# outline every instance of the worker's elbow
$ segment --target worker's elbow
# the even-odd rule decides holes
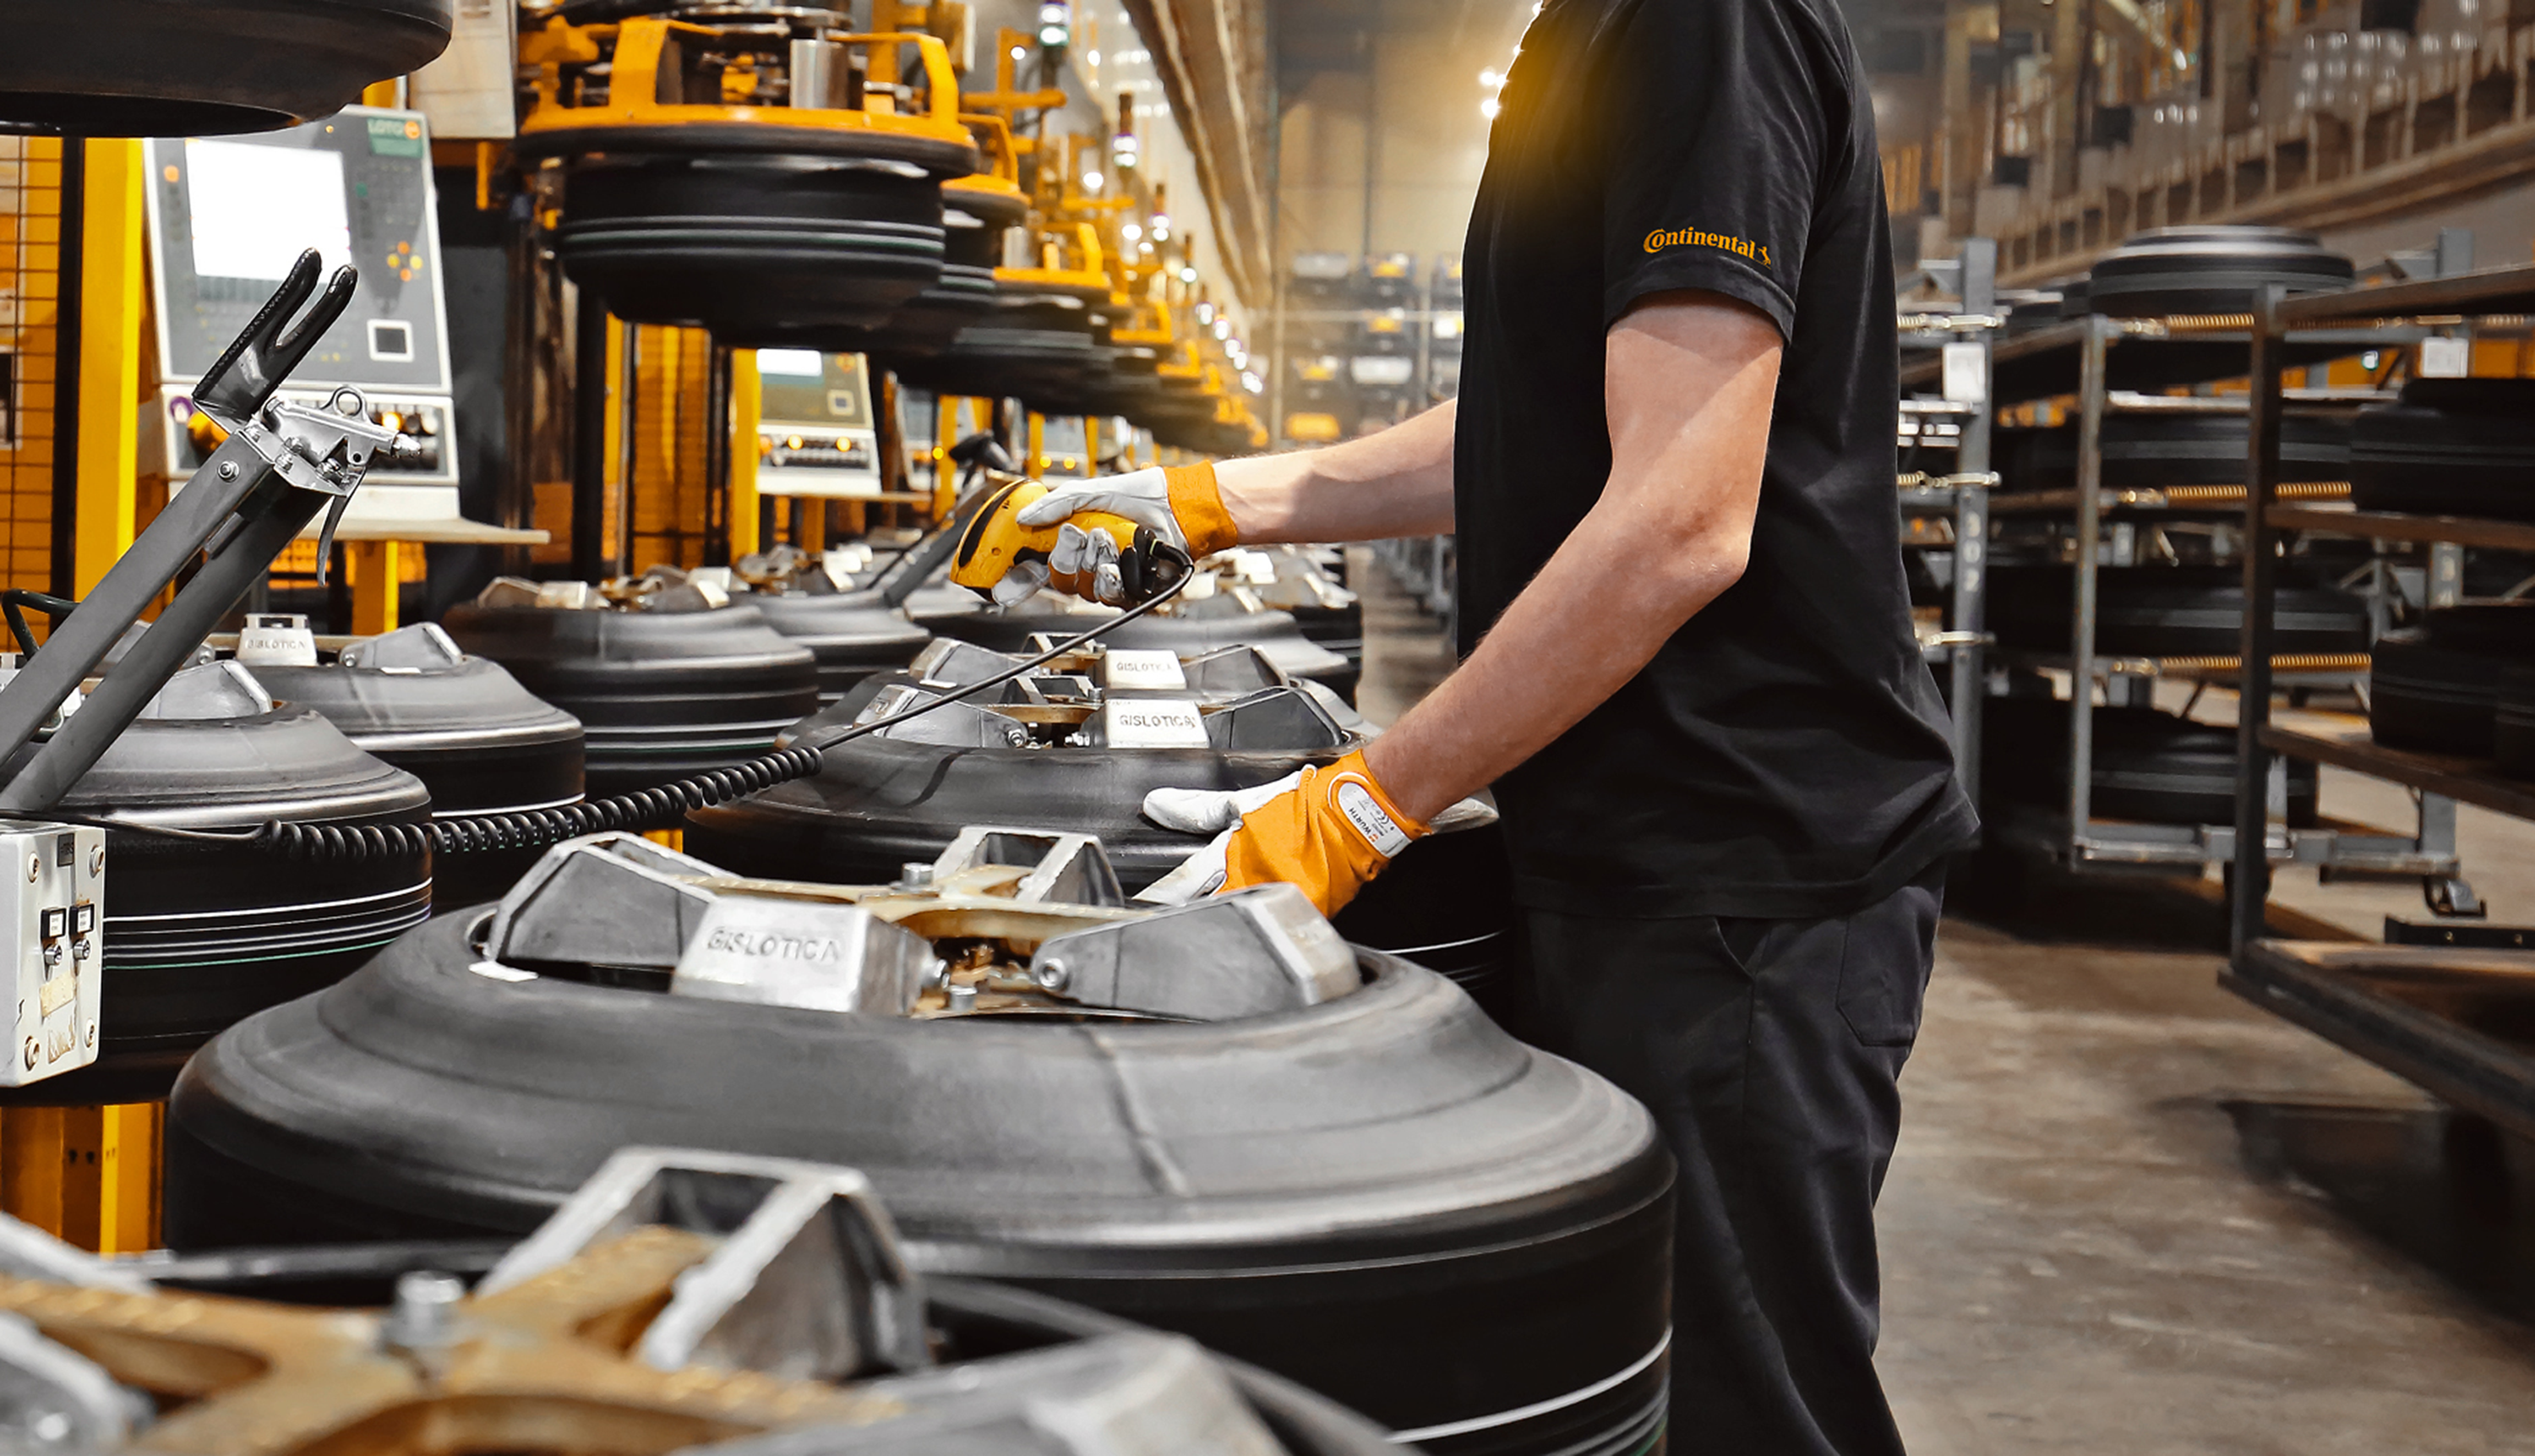
[[[1748,569],[1752,546],[1752,533],[1749,522],[1706,521],[1694,524],[1676,535],[1658,570],[1665,580],[1669,596],[1678,597],[1692,611],[1735,585]]]

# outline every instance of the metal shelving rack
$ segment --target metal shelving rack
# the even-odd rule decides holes
[[[2462,803],[2535,820],[2535,783],[2504,777],[2483,761],[2383,747],[2360,729],[2322,733],[2271,723],[2272,676],[2263,655],[2272,635],[2273,544],[2284,532],[2326,532],[2358,538],[2429,544],[2445,555],[2432,564],[2433,600],[2468,545],[2535,552],[2535,525],[2519,522],[2330,509],[2283,500],[2277,488],[2286,343],[2308,329],[2361,329],[2380,339],[2500,324],[2521,332],[2535,311],[2535,267],[2520,266],[2337,293],[2282,298],[2274,290],[2258,301],[2252,358],[2250,480],[2245,512],[2247,610],[2242,653],[2254,666],[2242,684],[2230,962],[2223,984],[2412,1081],[2456,1107],[2535,1137],[2535,1053],[2510,1030],[2535,1009],[2535,961],[2529,932],[2454,922],[2426,926],[2387,925],[2405,944],[2356,945],[2277,939],[2266,936],[2270,860],[2256,848],[2276,838],[2264,790],[2275,756],[2326,764],[2407,786],[2429,802]]]
[[[1995,836],[2076,869],[2197,868],[2237,858],[2236,826],[2160,824],[2096,818],[2093,812],[2094,688],[2100,682],[2110,704],[2147,698],[2155,678],[2230,679],[2244,668],[2240,658],[2113,658],[2095,650],[2099,575],[2107,517],[2233,502],[2246,496],[2243,487],[2213,486],[2109,492],[2102,483],[2103,421],[2113,413],[2215,411],[2235,406],[2146,393],[2245,376],[2255,342],[2251,317],[2135,319],[2092,315],[1988,344],[1988,411],[2073,394],[2078,427],[2074,490],[2019,493],[1982,502],[1988,516],[2044,510],[2073,516],[2075,583],[2067,654],[1987,653],[1989,661],[2067,672],[2071,685],[2068,800],[2055,811],[2009,805],[1992,815]],[[2291,831],[2284,826],[2265,840],[2269,857],[2374,874],[2454,875],[2453,805],[2426,799],[2411,833],[2330,821]],[[2271,353],[2281,367],[2319,362],[2418,336],[2401,330],[2300,328],[2271,342]],[[2258,665],[2262,681],[2293,677],[2316,684],[2346,683],[2366,668],[2360,661],[2266,660]],[[1904,392],[1928,393],[1943,385],[1943,358],[1905,358],[1899,379]],[[2286,800],[2285,775],[2266,785],[2269,797]]]
[[[1899,321],[1903,348],[1934,352],[1935,373],[1905,363],[1900,412],[1922,431],[1931,420],[1949,419],[1953,426],[1954,471],[1941,475],[1905,475],[1896,481],[1903,518],[1944,519],[1951,525],[1948,629],[1922,644],[1928,661],[1948,666],[1956,769],[1966,793],[1977,799],[1980,790],[1982,702],[1986,694],[1986,603],[1990,491],[1999,481],[1990,468],[1995,406],[1991,364],[1993,342],[2004,321],[1995,314],[1997,245],[1993,239],[1970,239],[1961,252],[1956,314],[1904,314]],[[1940,398],[1925,398],[1927,384],[1938,385]]]

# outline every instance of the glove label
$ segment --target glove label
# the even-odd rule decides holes
[[[1337,806],[1357,832],[1386,859],[1394,857],[1411,843],[1409,838],[1387,813],[1362,783],[1352,778],[1339,782],[1332,795]]]

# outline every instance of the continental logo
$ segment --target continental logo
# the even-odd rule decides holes
[[[1731,252],[1767,266],[1772,263],[1766,245],[1733,236],[1691,228],[1674,230],[1657,229],[1646,234],[1643,246],[1645,252],[1651,255],[1668,248],[1685,246],[1705,247]]]

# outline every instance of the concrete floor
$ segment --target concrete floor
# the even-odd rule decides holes
[[[1982,886],[1956,883],[1920,1042],[1904,1080],[1905,1128],[1881,1210],[1887,1319],[1880,1365],[1915,1456],[1988,1456],[2026,1452],[2220,1453],[2535,1453],[2535,1154],[2446,1117],[2406,1085],[2218,989],[2221,923],[2213,887],[2070,885],[2047,877],[2017,905],[1982,904]],[[1387,723],[1450,668],[1435,628],[1359,556],[1354,578],[1367,595],[1366,713]],[[2470,874],[2503,919],[2535,920],[2535,830],[2469,810],[2459,829]],[[2283,884],[2281,901],[2372,938],[2382,914],[2422,915],[2411,887],[2316,885],[2310,873]],[[2326,812],[2379,818],[2408,811],[2399,790],[2334,775],[2324,786]]]

